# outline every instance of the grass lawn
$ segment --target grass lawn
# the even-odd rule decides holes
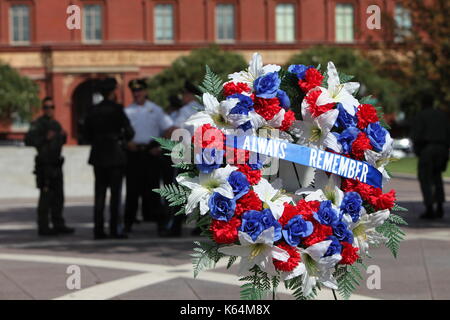
[[[387,167],[390,172],[395,173],[407,173],[415,175],[417,175],[417,158],[415,157],[407,157],[409,158],[404,158],[397,161],[394,161],[390,163]],[[445,177],[450,177],[450,165],[448,165],[446,170],[443,175]]]

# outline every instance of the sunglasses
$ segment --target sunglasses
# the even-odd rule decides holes
[[[43,110],[48,110],[55,109],[55,106],[51,105],[53,106],[43,106]]]

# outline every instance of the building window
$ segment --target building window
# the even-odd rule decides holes
[[[354,42],[354,9],[352,4],[336,4],[335,18],[336,36],[336,42]]]
[[[294,4],[286,3],[281,3],[276,6],[276,42],[293,42],[295,39],[295,9]]]
[[[89,42],[100,42],[102,39],[102,9],[101,5],[85,5],[84,8],[84,29],[83,27],[84,33],[84,41]]]
[[[404,41],[405,38],[411,36],[412,22],[411,16],[409,11],[401,5],[397,4],[395,8],[395,22],[396,26],[395,31],[395,36],[394,41],[399,42]]]
[[[216,8],[216,38],[218,41],[222,41],[226,42],[235,40],[235,10],[234,5],[230,4],[218,4]]]
[[[13,5],[10,9],[10,19],[11,41],[14,44],[28,44],[30,41],[30,10],[29,6],[25,5]]]
[[[173,5],[169,4],[159,4],[155,6],[154,14],[155,32],[155,41],[160,42],[169,42],[174,40],[174,32]]]

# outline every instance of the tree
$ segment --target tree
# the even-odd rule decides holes
[[[365,57],[364,53],[352,48],[318,46],[305,50],[294,56],[289,60],[288,65],[293,64],[297,64],[312,65],[316,66],[320,65],[322,71],[326,70],[327,63],[330,61],[334,62],[339,72],[348,75],[354,76],[353,81],[361,82],[361,87],[358,94],[361,97],[365,95],[371,95],[379,101],[379,103],[383,108],[385,113],[393,112],[398,109],[400,94],[400,87],[396,82],[385,76],[379,71],[369,58]]]
[[[0,119],[7,120],[11,119],[13,115],[23,120],[27,120],[31,118],[35,107],[39,105],[39,98],[38,96],[39,90],[38,86],[35,82],[28,78],[19,74],[18,71],[8,65],[0,63]]]
[[[205,65],[209,65],[212,70],[224,80],[227,80],[227,75],[234,72],[247,68],[247,63],[243,57],[239,54],[221,50],[216,46],[206,48],[194,49],[189,55],[181,57],[174,61],[171,67],[166,69],[148,81],[149,87],[149,98],[156,103],[167,108],[169,101],[169,96],[178,94],[182,92],[186,79],[196,85],[200,84],[205,74]]]

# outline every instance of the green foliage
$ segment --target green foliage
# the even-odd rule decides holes
[[[21,76],[16,70],[9,66],[0,62],[0,119],[9,119],[13,116],[23,120],[29,120],[34,112],[36,107],[38,107],[40,103],[39,98],[39,89],[37,84],[32,80],[24,76]]]
[[[207,64],[206,67],[206,71],[204,79],[202,83],[199,87],[202,92],[205,93],[209,93],[216,97],[217,98],[219,98],[223,88],[223,82],[221,78],[213,72],[211,70]]]
[[[211,242],[201,242],[195,241],[194,244],[198,246],[194,248],[194,252],[191,256],[194,269],[194,278],[198,276],[199,272],[206,269],[210,269],[214,268],[216,264],[224,255],[218,251],[219,246],[215,243]]]
[[[370,60],[364,57],[362,52],[351,48],[317,46],[306,50],[294,56],[289,60],[288,65],[293,64],[316,65],[322,65],[322,72],[326,73],[326,67],[329,61],[333,62],[340,73],[341,81],[345,82],[350,80],[360,82],[362,86],[359,92],[361,96],[368,92],[374,95],[381,104],[386,112],[390,112],[395,111],[398,107],[400,96],[400,88],[397,83],[383,75]],[[349,75],[353,75],[353,80]]]
[[[241,295],[240,293],[241,300],[261,300],[268,296],[271,291],[272,287],[272,283],[271,279],[267,273],[260,270],[259,266],[254,266],[249,270],[252,274],[248,276],[241,278],[238,280],[248,282],[241,286]]]
[[[149,99],[164,107],[168,107],[168,98],[172,95],[179,95],[182,91],[186,80],[190,81],[195,85],[200,84],[205,76],[205,65],[208,65],[220,78],[223,81],[227,80],[227,75],[231,73],[245,69],[248,64],[242,56],[236,53],[222,50],[218,46],[213,46],[206,48],[194,49],[189,55],[178,58],[173,62],[172,66],[166,69],[148,81],[149,87]]]
[[[237,256],[230,256],[229,260],[227,264],[227,269],[231,268],[231,267],[235,262],[237,260]]]
[[[338,285],[338,291],[341,296],[345,299],[349,299],[352,294],[357,288],[360,284],[360,281],[363,280],[360,269],[358,268],[357,263],[353,264],[354,265],[339,266],[335,272],[334,277],[335,275]]]
[[[298,85],[298,79],[296,75],[286,71],[287,70],[281,69],[279,73],[280,78],[281,82],[280,88],[286,92],[290,98],[291,106],[292,110],[296,113],[296,118],[301,120],[301,102],[304,98],[304,94],[301,90]]]
[[[159,194],[169,202],[169,206],[182,206],[176,215],[183,213],[185,209],[183,205],[187,203],[187,199],[190,192],[187,189],[180,185],[174,184],[169,184],[157,189],[151,190]]]
[[[293,291],[292,294],[296,300],[313,300],[317,295],[319,289],[320,291],[320,287],[319,285],[313,288],[311,293],[307,296],[305,296],[302,290],[302,283],[303,279],[302,275],[287,281],[285,281],[285,284],[286,288]]]
[[[402,224],[407,224],[400,216],[395,216],[391,215],[388,220],[385,221],[382,225],[375,228],[375,230],[387,238],[385,245],[391,252],[396,259],[398,251],[401,242],[404,238],[405,234],[397,224],[397,223]]]

